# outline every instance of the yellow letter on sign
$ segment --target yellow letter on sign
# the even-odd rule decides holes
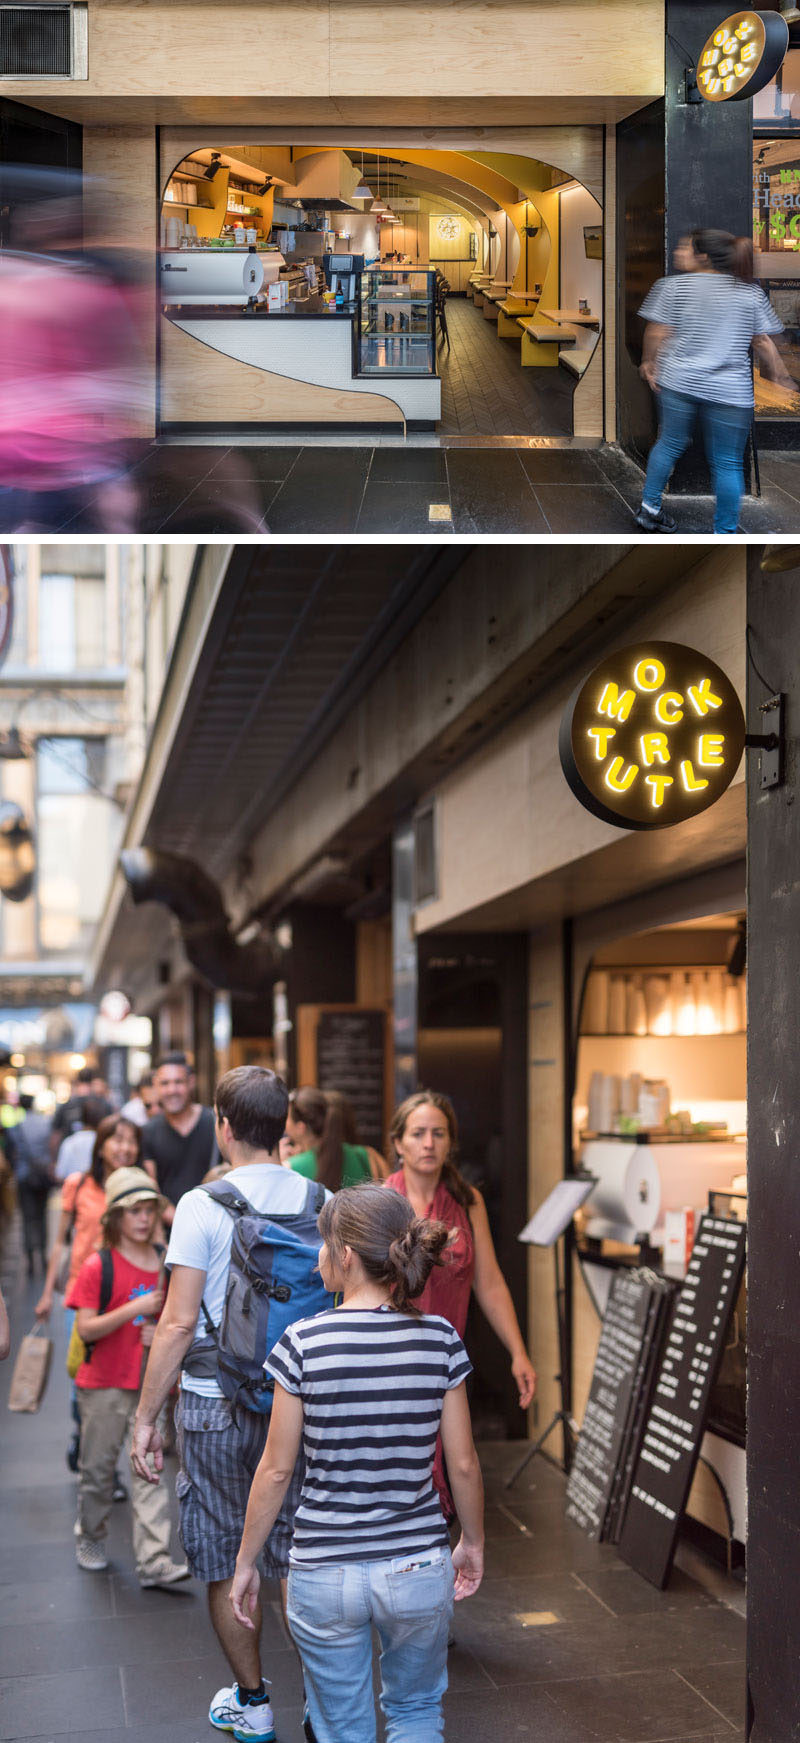
[[[655,714],[657,719],[664,724],[669,725],[677,723],[683,719],[683,696],[676,692],[664,691],[655,704]]]
[[[724,765],[724,734],[705,733],[699,736],[697,762],[703,767],[718,767]]]
[[[606,773],[605,780],[609,787],[618,792],[625,792],[630,788],[638,773],[638,769],[636,765],[629,764],[623,771],[624,759],[621,755],[614,759]]]
[[[688,695],[696,712],[700,715],[704,715],[712,709],[716,709],[722,706],[722,699],[712,692],[709,679],[703,678],[700,683],[688,686]]]
[[[691,761],[687,759],[681,762],[680,769],[684,784],[687,792],[697,791],[708,786],[708,781],[703,778],[698,778],[695,774]]]
[[[649,767],[657,760],[663,765],[669,764],[670,758],[669,744],[666,733],[651,731],[641,735],[639,742],[643,764]]]
[[[661,808],[666,787],[673,784],[673,778],[667,775],[657,773],[646,775],[645,780],[652,793],[652,801],[654,808]]]
[[[633,690],[626,690],[620,694],[618,687],[612,680],[606,683],[598,705],[598,712],[623,721],[627,720],[635,699]]]
[[[615,728],[591,727],[586,735],[594,742],[596,759],[602,761],[607,754],[609,741],[616,735]]]
[[[641,690],[650,691],[657,690],[665,681],[665,669],[660,660],[653,658],[644,658],[638,662],[634,670],[633,677],[634,684]]]

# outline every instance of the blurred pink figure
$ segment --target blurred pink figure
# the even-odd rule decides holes
[[[91,503],[91,518],[99,531],[122,532],[136,529],[138,494],[127,473],[143,371],[130,297],[101,260],[71,245],[80,231],[80,179],[72,172],[4,169],[1,195],[10,215],[9,232],[12,248],[0,251],[0,515],[11,531],[58,527]]]

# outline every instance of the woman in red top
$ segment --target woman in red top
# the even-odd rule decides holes
[[[421,1090],[404,1100],[393,1117],[390,1133],[401,1168],[384,1183],[406,1195],[418,1216],[443,1221],[452,1233],[444,1263],[432,1271],[427,1285],[415,1303],[422,1313],[445,1316],[463,1339],[472,1289],[489,1323],[511,1356],[511,1370],[518,1388],[520,1407],[526,1410],[535,1395],[536,1377],[520,1329],[510,1292],[498,1264],[483,1197],[460,1173],[454,1161],[458,1138],[456,1117],[450,1099],[438,1092]],[[454,1508],[444,1474],[440,1443],[437,1448],[434,1478],[446,1517],[452,1517]]]
[[[157,1218],[164,1203],[148,1175],[142,1169],[124,1168],[111,1173],[106,1188],[106,1208],[103,1216],[104,1244],[111,1254],[110,1296],[103,1304],[103,1254],[93,1252],[83,1265],[66,1303],[77,1310],[77,1328],[88,1352],[76,1375],[81,1423],[76,1557],[80,1568],[99,1572],[108,1566],[103,1544],[112,1503],[115,1464],[138,1405],[144,1361],[164,1299],[162,1268],[163,1250],[155,1244]],[[144,1587],[170,1586],[189,1577],[189,1567],[171,1561],[169,1503],[165,1485],[154,1486],[134,1472],[132,1481],[133,1545],[140,1584]]]

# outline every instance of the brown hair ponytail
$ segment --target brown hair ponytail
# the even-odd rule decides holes
[[[442,1262],[441,1256],[449,1238],[449,1231],[443,1223],[416,1217],[407,1199],[401,1194],[378,1183],[366,1182],[354,1187],[344,1189],[325,1203],[318,1219],[318,1227],[335,1260],[347,1246],[356,1254],[370,1280],[386,1286],[390,1293],[390,1304],[399,1311],[413,1315],[419,1312],[413,1301],[422,1291],[434,1266]]]
[[[334,1193],[341,1185],[344,1160],[343,1144],[346,1140],[349,1110],[343,1098],[334,1092],[330,1094],[310,1086],[300,1088],[290,1094],[289,1108],[294,1118],[305,1124],[315,1142],[316,1164],[316,1180]]]

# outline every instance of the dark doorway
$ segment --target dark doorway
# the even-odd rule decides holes
[[[77,124],[9,100],[0,100],[0,166],[27,165],[80,171],[82,164],[82,128]],[[0,246],[8,246],[8,209],[5,200],[0,197]]]
[[[483,1193],[500,1266],[510,1289],[523,1334],[527,1335],[527,1252],[516,1239],[527,1218],[527,937],[520,935],[440,935],[423,936],[419,946],[419,1004],[418,1075],[420,1084],[443,1091],[453,1100],[460,1128],[460,1164],[467,1178]],[[504,1351],[473,1299],[466,1339],[475,1369],[472,1402],[476,1432],[484,1436],[521,1437],[527,1428]]]
[[[664,272],[664,245],[665,131],[663,102],[655,102],[619,124],[617,131],[617,332],[618,438],[626,453],[643,466],[657,430],[653,396],[639,374],[644,324],[638,312],[649,289]]]

